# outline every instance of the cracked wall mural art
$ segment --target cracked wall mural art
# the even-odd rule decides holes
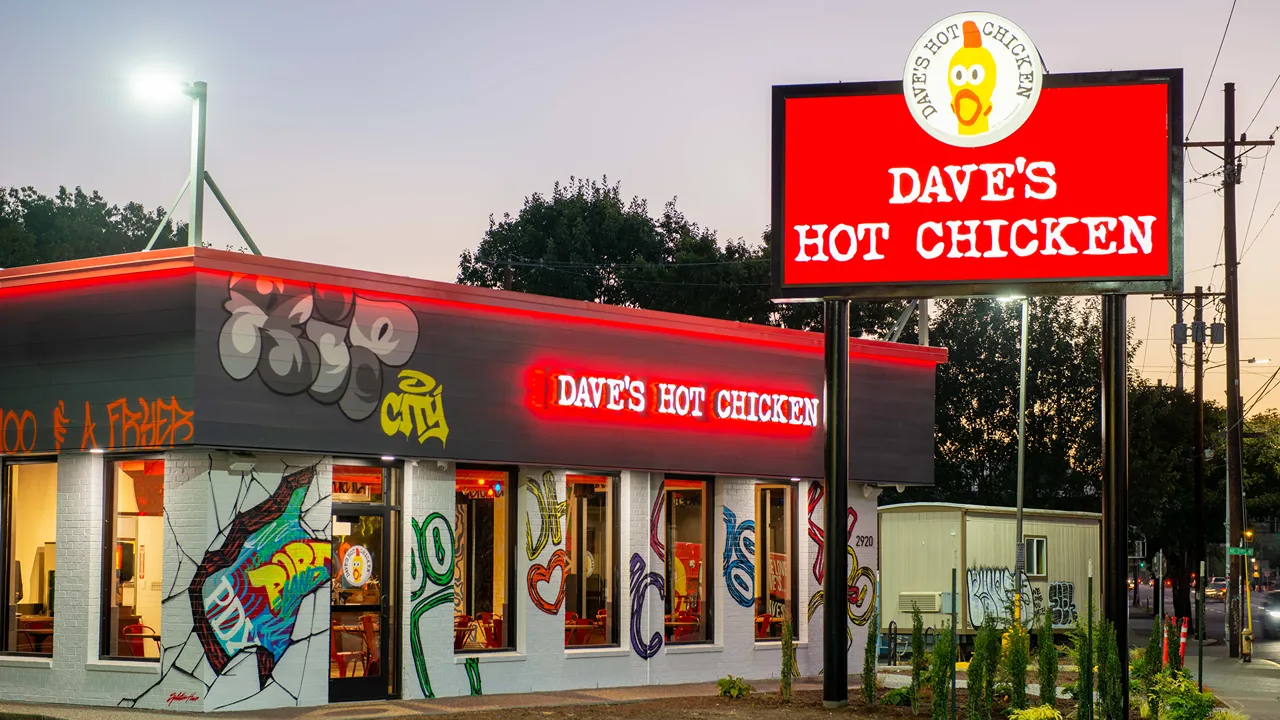
[[[193,537],[204,537],[202,532],[178,531],[166,516],[166,544],[176,548],[176,569],[165,580],[166,633],[162,642],[160,678],[143,693],[119,702],[126,707],[160,706],[175,696],[185,701],[202,701],[204,710],[243,710],[309,703],[325,700],[328,680],[326,672],[306,673],[308,666],[327,667],[328,591],[332,570],[328,484],[317,480],[319,468],[278,465],[280,473],[257,469],[242,473],[216,469],[212,456],[207,470],[188,479],[169,479],[174,496],[205,504],[217,522],[214,540],[192,548]],[[260,469],[272,463],[258,461]]]
[[[850,623],[857,626],[867,625],[875,609],[876,575],[870,567],[861,564],[854,546],[855,529],[858,521],[858,513],[852,508],[847,508],[847,517],[849,522],[846,543],[846,551],[848,555],[847,610]],[[807,495],[807,509],[808,535],[816,547],[815,559],[812,568],[814,578],[820,588],[825,576],[825,532],[821,524],[815,520],[814,514],[822,503],[825,491],[821,483],[810,484]],[[807,609],[807,616],[810,621],[824,602],[824,591],[819,588],[810,598]],[[847,646],[851,648],[853,639],[852,627],[847,627]]]
[[[459,546],[453,529],[444,515],[437,512],[429,515],[422,521],[411,518],[411,525],[414,535],[414,544],[411,550],[410,577],[419,583],[411,593],[410,599],[413,604],[410,616],[410,644],[414,665],[420,688],[426,698],[436,698],[431,682],[421,635],[420,622],[425,614],[435,608],[454,603],[455,595],[454,582]],[[472,696],[482,694],[478,658],[467,658],[464,663]]]

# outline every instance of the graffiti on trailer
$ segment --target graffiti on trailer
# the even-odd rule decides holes
[[[1074,596],[1074,583],[1069,581],[1055,581],[1048,584],[1048,606],[1053,627],[1073,627],[1079,618]]]
[[[136,405],[124,397],[105,404],[107,425],[106,446],[99,446],[93,404],[85,401],[84,422],[81,428],[81,450],[100,449],[150,449],[170,447],[191,441],[194,434],[194,412],[184,409],[176,397],[171,396],[168,400],[137,398]],[[38,450],[39,422],[35,413],[28,409],[0,409],[0,454],[34,452]],[[53,450],[60,453],[66,440],[70,421],[66,413],[66,401],[60,400],[52,410]],[[98,416],[101,420],[104,408],[100,407]]]
[[[1029,601],[1029,607],[1023,613],[1023,618],[1035,618],[1043,612],[1043,600],[1039,590],[1032,586],[1026,573],[1021,573],[1020,584],[1015,578],[1015,572],[1006,568],[988,567],[974,567],[967,570],[969,621],[972,627],[977,628],[989,618],[1001,627],[1007,626],[1010,621],[1019,585],[1025,602]]]
[[[646,660],[655,656],[663,643],[663,633],[656,632],[651,636],[647,643],[643,641],[641,628],[644,611],[645,595],[650,588],[656,589],[660,603],[666,601],[665,585],[663,577],[655,572],[646,572],[646,561],[638,554],[633,554],[630,561],[630,585],[631,609],[630,618],[630,638],[633,649],[637,655]]]
[[[526,489],[534,497],[540,522],[538,537],[534,538],[531,521],[526,514],[526,553],[529,560],[534,561],[540,556],[550,540],[551,545],[557,547],[563,543],[562,519],[568,514],[568,501],[559,501],[555,474],[549,471],[544,473],[540,481],[531,477],[526,479]]]
[[[868,624],[875,608],[876,581],[874,570],[861,564],[852,542],[859,517],[854,508],[847,508],[847,517],[849,521],[846,544],[848,559],[847,597],[846,601],[848,618],[853,625],[864,626]],[[821,504],[825,493],[821,484],[814,483],[809,486],[807,498],[808,535],[814,542],[817,548],[813,570],[814,579],[821,585],[825,576],[825,530],[814,519],[814,513]],[[810,621],[824,602],[824,591],[820,588],[810,597],[807,610]],[[852,629],[847,627],[847,643],[852,647]]]
[[[412,657],[421,690],[426,698],[434,698],[435,694],[431,684],[420,632],[420,619],[431,609],[452,603],[454,599],[453,586],[457,548],[454,532],[445,516],[439,513],[431,513],[423,522],[411,517],[411,525],[414,535],[414,545],[411,551],[411,579],[419,580],[418,586],[411,592],[410,641]],[[428,595],[429,586],[436,589]]]
[[[753,559],[755,555],[755,520],[745,520],[739,523],[735,513],[725,505],[722,509],[726,532],[725,548],[723,554],[723,575],[727,589],[732,599],[742,607],[752,607],[755,602],[755,571]]]
[[[196,632],[212,670],[220,674],[239,651],[256,651],[259,687],[265,687],[275,665],[288,647],[303,599],[330,582],[332,569],[331,550],[328,541],[310,536],[301,523],[302,507],[308,490],[317,475],[314,465],[285,475],[273,494],[256,506],[235,517],[220,548],[206,554],[196,570],[188,590]]]

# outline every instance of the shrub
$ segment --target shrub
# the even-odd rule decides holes
[[[868,705],[874,705],[875,701],[876,673],[876,667],[878,644],[879,615],[878,609],[873,612],[871,621],[868,626],[867,638],[864,648],[864,662],[862,674],[863,691],[864,699]]]
[[[797,667],[793,633],[789,612],[783,614],[782,623],[781,650],[782,657],[781,662],[779,693],[783,701],[790,701],[792,694],[792,682],[799,674]]]
[[[912,606],[911,666],[910,698],[912,710],[914,714],[919,711],[920,693],[925,665],[925,646],[923,620],[918,604],[913,601]]]
[[[953,634],[949,624],[945,624],[939,633],[934,646],[930,666],[931,666],[930,683],[932,694],[931,717],[935,720],[946,720],[949,716],[950,683],[955,666],[955,648]]]
[[[1090,639],[1088,622],[1086,616],[1081,614],[1075,627],[1070,634],[1070,652],[1078,669],[1078,679],[1073,688],[1073,695],[1078,701],[1077,718],[1093,718],[1094,690],[1094,666],[1093,647]],[[1088,603],[1093,604],[1091,595]]]
[[[1029,635],[1025,627],[1018,623],[1014,623],[1009,626],[1008,637],[1008,650],[1005,663],[1005,674],[1011,686],[1010,704],[1011,710],[1023,709],[1027,707],[1027,692],[1026,674],[1029,663]]]
[[[1050,613],[1046,612],[1042,621],[1038,663],[1038,676],[1040,687],[1040,697],[1042,705],[1052,709],[1056,704],[1056,693],[1058,682],[1058,652],[1053,640],[1053,627]]]
[[[1123,706],[1122,669],[1120,663],[1115,628],[1111,621],[1105,619],[1099,623],[1097,634],[1095,632],[1098,669],[1098,677],[1097,682],[1100,707],[1097,717],[1101,720],[1127,720],[1121,716]]]
[[[1167,671],[1156,677],[1153,696],[1159,706],[1158,713],[1159,720],[1203,720],[1209,717],[1214,705],[1214,696],[1209,692],[1200,692],[1196,684],[1186,673]]]
[[[1063,720],[1062,714],[1051,705],[1042,705],[1037,707],[1013,711],[1011,715],[1011,720]]]
[[[1162,624],[1157,618],[1150,635],[1148,645],[1142,655],[1142,660],[1138,670],[1138,676],[1140,689],[1143,693],[1150,694],[1156,677],[1163,669],[1161,641],[1163,636]]]
[[[1210,720],[1251,720],[1248,716],[1236,711],[1224,708],[1220,708],[1209,715]]]
[[[720,696],[735,699],[748,696],[755,689],[742,678],[729,675],[718,680],[717,684]]]
[[[974,653],[969,666],[968,683],[968,716],[970,720],[980,720],[991,717],[991,712],[994,696],[994,687],[1000,656],[1000,634],[993,621],[989,618],[978,630],[975,640]]]
[[[1165,634],[1168,651],[1168,667],[1174,672],[1182,670],[1182,660],[1178,650],[1180,643],[1180,633],[1179,628],[1176,622],[1171,622],[1166,627]]]
[[[911,704],[911,692],[909,687],[900,687],[891,690],[882,698],[881,703],[886,705],[901,706],[906,706]]]

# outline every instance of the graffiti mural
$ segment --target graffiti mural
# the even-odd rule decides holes
[[[479,658],[471,657],[464,661],[465,670],[467,675],[470,688],[470,693],[473,697],[482,695],[482,683],[479,668]]]
[[[1074,583],[1067,581],[1056,581],[1048,583],[1048,606],[1051,617],[1053,627],[1072,627],[1077,622],[1078,616],[1074,595]]]
[[[665,581],[658,572],[646,572],[646,561],[638,554],[633,554],[630,561],[630,595],[631,599],[630,636],[632,647],[638,656],[646,660],[656,655],[663,643],[663,635],[659,632],[654,632],[647,643],[643,641],[641,628],[646,593],[650,588],[656,589],[660,603],[666,601]]]
[[[431,439],[439,439],[442,448],[446,445],[449,430],[443,407],[443,386],[430,376],[414,370],[404,369],[399,372],[399,392],[389,392],[383,399],[380,416],[382,432],[389,437],[399,433],[408,439],[413,433],[420,445]]]
[[[660,484],[651,510],[650,527],[650,546],[658,560],[665,562],[665,547],[660,536],[661,525],[665,503],[665,494],[664,487]]]
[[[1019,583],[1013,571],[1006,568],[984,567],[967,569],[969,623],[976,629],[990,617],[999,627],[1007,626],[1011,618]],[[1022,573],[1020,579],[1021,592],[1025,606],[1022,613],[1024,619],[1037,617],[1044,611],[1043,599],[1039,591],[1032,586],[1026,574]]]
[[[875,609],[876,579],[875,572],[868,566],[861,564],[853,542],[859,514],[852,508],[847,508],[848,528],[845,550],[848,556],[847,601],[847,614],[852,625],[861,626],[867,625]],[[814,514],[823,501],[825,490],[821,484],[815,482],[810,485],[807,495],[807,511],[808,535],[816,546],[815,560],[813,566],[813,577],[820,586],[825,576],[825,532],[822,525],[815,521]],[[809,620],[824,603],[824,591],[820,588],[809,599],[807,610]],[[847,629],[847,641],[850,648],[853,640],[852,627]]]
[[[235,654],[248,649],[256,653],[259,685],[263,687],[289,644],[302,599],[330,581],[332,552],[328,539],[313,538],[301,524],[304,497],[316,475],[313,466],[286,475],[272,495],[234,520],[221,549],[207,553],[197,569],[188,590],[196,632],[213,672],[221,673]]]
[[[755,521],[748,519],[739,523],[735,513],[726,506],[722,508],[724,522],[726,526],[726,537],[723,555],[723,575],[727,590],[733,600],[742,607],[752,608],[755,603],[755,571],[753,559],[755,555]]]
[[[562,549],[555,549],[546,565],[535,563],[531,565],[527,577],[527,590],[532,603],[541,611],[550,615],[558,615],[565,599],[565,574],[568,570],[569,560],[567,553]],[[540,584],[554,584],[558,586],[554,600],[546,600],[540,588]],[[556,570],[560,571],[559,581],[553,581],[553,576]]]
[[[165,637],[161,642],[160,674],[155,683],[136,696],[123,699],[119,704],[126,707],[155,706],[202,701],[204,710],[243,710],[309,703],[317,689],[327,686],[327,673],[306,673],[308,656],[327,650],[329,625],[328,587],[333,568],[330,544],[329,482],[317,482],[318,466],[292,467],[280,463],[278,473],[264,469],[274,463],[260,460],[255,469],[239,473],[217,468],[211,455],[207,471],[174,482],[173,492],[207,503],[216,522],[213,540],[202,531],[192,534],[165,521],[165,543],[175,549],[177,560],[172,571],[166,563],[164,595],[160,604],[166,609]]]
[[[269,389],[283,395],[309,394],[318,404],[335,405],[351,420],[362,421],[372,416],[383,403],[383,377],[388,368],[404,367],[416,350],[419,337],[418,319],[409,307],[401,303],[371,300],[346,289],[295,284],[269,277],[234,274],[230,277],[225,309],[229,316],[221,328],[218,342],[221,365],[230,378],[240,381],[256,374]]]
[[[427,612],[442,605],[452,604],[454,600],[453,584],[455,571],[455,559],[457,550],[453,531],[445,517],[439,513],[432,513],[423,522],[411,517],[411,525],[414,535],[414,545],[411,551],[411,579],[418,580],[418,585],[411,593],[410,600],[413,604],[410,616],[410,644],[416,674],[423,694],[428,698],[435,698],[430,680],[420,632],[420,621]],[[437,588],[428,595],[429,585]]]
[[[568,500],[559,502],[555,474],[549,471],[544,473],[540,481],[533,478],[526,478],[526,489],[534,496],[540,521],[539,531],[536,541],[533,535],[530,519],[526,516],[526,551],[529,561],[536,561],[549,542],[557,547],[563,544],[562,520],[568,514]]]

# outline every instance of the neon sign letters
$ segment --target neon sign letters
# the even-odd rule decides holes
[[[629,375],[610,375],[535,369],[531,402],[535,409],[560,414],[575,414],[586,417],[646,420],[656,423],[681,420],[714,423],[741,423],[767,427],[817,428],[820,422],[820,400],[816,395],[791,392],[777,392],[767,388],[653,380]]]

